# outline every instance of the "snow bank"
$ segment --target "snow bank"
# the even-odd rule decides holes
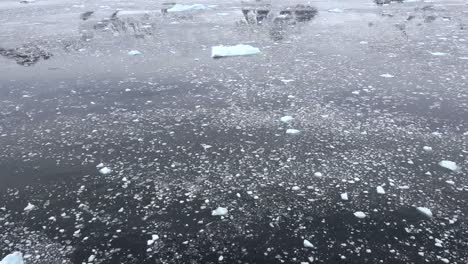
[[[257,48],[249,45],[239,44],[238,45],[232,46],[222,46],[224,45],[217,46],[213,46],[212,49],[212,57],[215,58],[234,56],[237,56],[252,55],[260,53],[260,49]]]

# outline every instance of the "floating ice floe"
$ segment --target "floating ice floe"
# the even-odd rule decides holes
[[[212,216],[223,216],[227,214],[228,213],[228,209],[227,208],[219,207],[218,208],[212,211]]]
[[[314,245],[309,241],[305,239],[303,241],[303,246],[307,248],[314,248]]]
[[[468,60],[468,57],[459,57],[460,60]]]
[[[442,160],[439,164],[440,166],[453,171],[457,171],[459,168],[457,164],[455,162],[447,160]]]
[[[359,212],[355,212],[354,215],[356,217],[362,219],[366,217],[366,214],[364,212],[358,211]]]
[[[417,207],[417,209],[416,207],[417,211],[421,213],[430,218],[434,217],[433,216],[432,212],[429,208],[423,207]]]
[[[136,50],[132,50],[128,52],[128,55],[132,56],[141,55],[142,53],[140,51]]]
[[[385,191],[383,187],[381,186],[377,186],[376,189],[377,193],[380,194],[385,194]]]
[[[286,132],[286,134],[298,134],[301,132],[299,130],[295,129],[287,129]]]
[[[296,191],[300,190],[300,187],[298,186],[293,186],[291,189],[291,190]]]
[[[201,4],[184,5],[182,4],[175,4],[172,8],[168,9],[167,8],[167,12],[181,12],[195,10],[203,10],[208,8],[205,5]]]
[[[333,9],[329,9],[328,12],[335,13],[343,13],[344,11],[344,10],[339,8],[335,8]]]
[[[287,123],[288,122],[292,121],[294,118],[291,116],[284,116],[280,118],[280,121],[283,122]]]
[[[107,167],[104,167],[100,169],[99,172],[104,175],[110,174],[112,171],[111,169]]]
[[[394,75],[387,73],[379,75],[384,78],[393,78],[394,76]]]
[[[34,205],[30,203],[28,203],[28,204],[24,209],[24,211],[30,211],[34,209],[35,209],[35,205]]]
[[[23,257],[22,258],[22,253],[18,252],[14,252],[4,257],[0,262],[0,264],[24,264]]]
[[[321,177],[324,175],[320,172],[315,172],[314,175],[316,177]]]
[[[217,58],[235,56],[255,55],[260,53],[260,49],[249,45],[239,44],[238,45],[232,46],[222,46],[224,45],[217,46],[213,46],[212,49],[212,56],[213,58]]]
[[[447,53],[439,52],[429,52],[431,55],[436,56],[444,56],[449,55]]]
[[[342,200],[346,201],[349,200],[348,195],[346,192],[345,193],[341,193],[340,195]]]

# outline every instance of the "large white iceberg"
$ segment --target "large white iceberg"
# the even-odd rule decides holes
[[[173,7],[167,10],[169,12],[181,12],[193,10],[201,10],[206,9],[206,6],[202,4],[185,5],[181,4],[175,4]]]
[[[22,258],[22,253],[18,252],[13,252],[13,253],[8,255],[1,260],[0,263],[1,264],[24,264],[23,257]]]
[[[257,54],[260,53],[260,49],[249,45],[239,44],[238,45],[232,46],[222,46],[224,45],[217,46],[213,46],[212,49],[212,57],[215,58],[234,56],[251,55]]]

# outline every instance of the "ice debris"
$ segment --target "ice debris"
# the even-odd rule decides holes
[[[217,58],[233,56],[254,55],[260,53],[260,49],[249,45],[239,44],[238,45],[232,46],[222,46],[224,45],[217,46],[213,46],[212,49],[212,56],[213,58]]]
[[[212,216],[223,216],[227,214],[228,213],[228,209],[227,208],[219,207],[218,208],[212,211]]]

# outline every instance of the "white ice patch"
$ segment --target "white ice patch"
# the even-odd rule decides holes
[[[455,182],[451,180],[447,180],[446,183],[450,185],[455,185]]]
[[[393,78],[394,76],[394,75],[387,73],[379,75],[384,78]]]
[[[111,169],[107,167],[104,167],[100,169],[99,172],[104,175],[110,174],[112,171]]]
[[[383,187],[381,186],[377,186],[376,190],[378,194],[385,194],[385,191]]]
[[[359,212],[355,212],[354,215],[356,217],[362,219],[366,217],[366,214],[364,212],[358,211]]]
[[[98,169],[104,167],[104,164],[102,163],[99,164],[95,167],[98,168]]]
[[[294,191],[299,191],[300,189],[300,187],[298,186],[294,186],[290,189]]]
[[[227,208],[219,207],[218,208],[212,211],[212,216],[223,216],[227,214],[228,213],[228,209]]]
[[[34,205],[30,203],[28,203],[28,204],[24,209],[24,211],[30,211],[34,209],[35,209],[35,205]]]
[[[340,195],[342,200],[346,201],[349,200],[348,194],[345,192],[346,193],[341,193]]]
[[[224,45],[217,46],[213,46],[212,49],[212,57],[215,58],[225,57],[236,56],[255,55],[260,53],[260,49],[249,45],[239,44],[238,45],[232,46],[222,46]]]
[[[181,12],[195,10],[203,10],[207,8],[205,5],[201,4],[186,5],[180,4],[175,4],[173,7],[167,10],[169,12]]]
[[[4,257],[0,262],[0,264],[24,264],[22,253],[18,252],[14,252]]]
[[[287,123],[288,122],[292,121],[294,118],[291,116],[284,116],[280,118],[280,121],[283,122]]]
[[[416,209],[421,213],[430,218],[434,217],[433,216],[432,212],[429,208],[423,207],[417,207]]]
[[[21,0],[18,2],[23,3],[34,3],[37,1],[35,0]]]
[[[455,162],[447,160],[442,160],[439,164],[440,166],[448,169],[453,171],[457,171],[459,168]]]
[[[136,50],[132,50],[128,52],[128,55],[132,56],[141,55],[142,53],[140,51]]]
[[[305,239],[304,238],[303,245],[304,247],[309,248],[314,248],[314,245],[309,241]]]
[[[287,129],[286,132],[286,134],[298,134],[301,132],[299,130],[295,129]]]

